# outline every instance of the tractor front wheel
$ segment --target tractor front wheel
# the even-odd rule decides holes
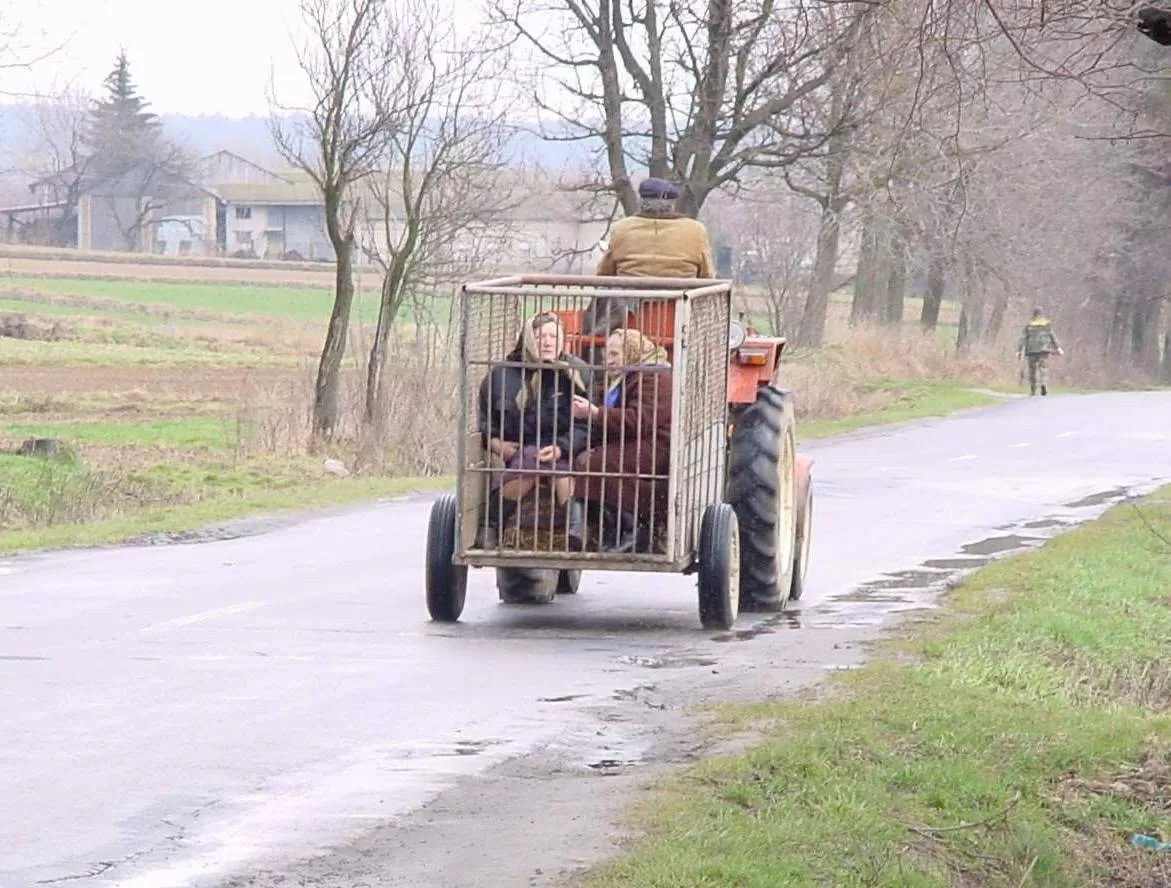
[[[739,588],[739,535],[736,514],[727,503],[716,503],[707,507],[702,517],[698,556],[698,582],[699,614],[702,626],[706,629],[728,630],[732,627],[738,614],[740,597]]]
[[[740,608],[744,611],[777,612],[783,610],[790,594],[797,555],[797,497],[795,425],[793,402],[789,394],[768,385],[758,390],[755,402],[743,411],[732,435],[730,446],[727,502],[735,509],[740,529]]]
[[[448,493],[436,501],[432,507],[428,526],[426,556],[426,598],[428,610],[432,620],[443,622],[456,622],[459,618],[465,605],[468,567],[452,564],[455,555],[458,512],[456,496]]]

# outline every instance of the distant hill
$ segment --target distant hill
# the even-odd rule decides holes
[[[280,165],[281,161],[272,140],[269,117],[258,115],[236,118],[219,115],[193,115],[159,114],[165,128],[174,139],[194,153],[202,155],[221,150],[229,150],[262,165]],[[4,173],[19,167],[37,141],[37,125],[33,107],[26,105],[8,104],[0,106],[0,182],[4,179]],[[553,172],[571,169],[577,171],[590,162],[592,146],[576,142],[551,142],[532,134],[520,133],[514,141],[514,151],[525,163],[537,165]]]

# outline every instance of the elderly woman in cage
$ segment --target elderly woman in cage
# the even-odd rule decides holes
[[[613,512],[615,530],[602,532],[602,551],[629,552],[650,549],[665,529],[667,509],[667,475],[669,461],[672,408],[672,371],[665,350],[643,333],[635,329],[619,328],[607,338],[606,355],[609,383],[602,406],[592,403],[580,396],[574,398],[573,416],[589,425],[593,449],[577,458],[578,495],[601,506],[603,512]],[[646,533],[646,539],[639,540],[640,526]]]
[[[573,400],[587,391],[577,365],[565,352],[565,333],[558,316],[548,311],[526,320],[514,349],[484,377],[479,394],[479,423],[484,447],[504,462],[504,472],[494,472],[489,500],[489,524],[496,532],[515,511],[518,502],[535,489],[541,479],[551,479],[557,506],[567,508],[566,534],[572,546],[579,549],[583,546],[584,508],[580,500],[574,500],[574,480],[570,474],[573,459],[588,445],[586,424],[573,421]]]

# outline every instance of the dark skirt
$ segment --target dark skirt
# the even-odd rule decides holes
[[[505,484],[527,478],[532,478],[568,475],[571,470],[570,461],[564,456],[553,462],[540,462],[537,457],[541,448],[534,445],[524,447],[505,462],[505,472],[493,474],[492,490],[496,490]],[[540,475],[535,475],[531,473],[539,471]]]
[[[650,440],[633,441],[596,448],[578,457],[577,464],[580,472],[591,473],[579,475],[575,495],[583,499],[602,503],[605,507],[633,513],[640,523],[665,526],[667,518],[667,499],[668,485],[666,477],[652,478],[644,476],[666,476],[669,460],[669,441],[664,437],[658,439],[656,449]]]

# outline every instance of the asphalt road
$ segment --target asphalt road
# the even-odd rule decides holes
[[[534,827],[529,848],[470,843],[467,855],[452,854],[434,811],[453,810],[459,788],[492,779],[514,799],[541,805],[542,776],[606,774],[657,756],[666,712],[715,697],[784,691],[861,660],[859,644],[904,610],[931,605],[952,571],[980,566],[990,556],[1035,544],[1124,497],[1171,481],[1171,392],[1021,399],[984,411],[809,445],[817,484],[813,560],[806,599],[778,620],[744,617],[733,633],[704,633],[698,626],[693,579],[602,573],[585,576],[580,594],[542,607],[500,605],[489,571],[473,572],[463,622],[451,627],[428,623],[421,586],[428,500],[413,499],[342,512],[235,539],[195,544],[82,551],[0,561],[0,886],[58,884],[146,888],[227,885],[538,885],[521,877],[552,843],[592,845],[593,855],[553,854],[563,873],[605,852],[597,824],[558,822],[553,838]],[[505,815],[486,795],[464,803],[461,823],[488,825]],[[554,762],[508,785],[510,762]]]

